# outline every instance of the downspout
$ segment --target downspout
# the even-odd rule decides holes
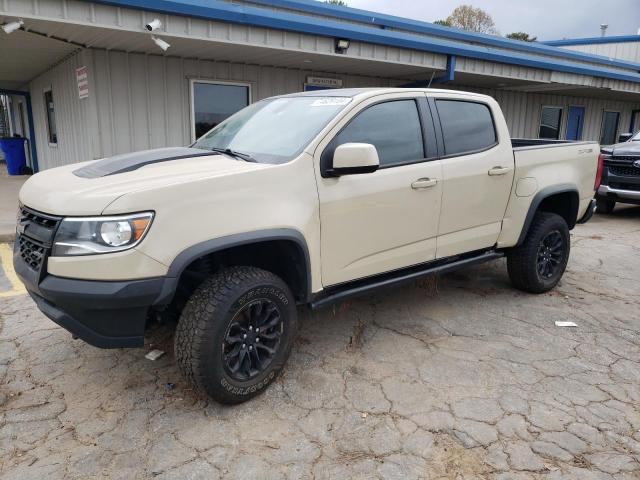
[[[33,117],[33,113],[30,92],[25,92],[24,96],[26,101],[27,113],[29,129],[31,152],[31,156],[33,171],[36,174],[39,170],[37,152],[35,132]]]
[[[406,84],[399,86],[402,88],[429,88],[433,84],[441,84],[448,83],[453,81],[455,76],[456,56],[454,55],[447,55],[446,71],[444,75],[434,78],[430,80],[422,80]]]

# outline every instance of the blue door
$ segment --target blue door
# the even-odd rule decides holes
[[[570,106],[568,112],[567,124],[566,131],[566,140],[582,140],[582,136],[584,121],[585,111],[585,107],[577,106]]]

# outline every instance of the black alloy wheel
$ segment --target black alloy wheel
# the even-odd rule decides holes
[[[569,230],[566,220],[557,214],[549,212],[537,212],[534,217],[523,241],[517,246],[507,250],[507,264],[509,276],[513,286],[523,291],[533,293],[544,293],[555,287],[563,275],[569,259],[570,249],[570,237]]]
[[[284,325],[281,313],[276,303],[266,298],[262,298],[244,306],[234,317],[225,335],[223,346],[223,361],[228,374],[235,380],[244,381],[255,377],[265,370],[270,365],[280,346],[280,341],[284,331]]]
[[[557,230],[549,232],[540,242],[537,257],[537,270],[539,275],[543,278],[548,279],[553,277],[557,272],[558,268],[561,264],[564,254],[564,244],[562,234]]]
[[[175,352],[181,372],[194,387],[219,402],[226,404],[236,404],[249,400],[262,392],[277,378],[289,356],[297,330],[297,318],[296,301],[288,285],[280,278],[271,272],[250,266],[232,266],[212,274],[194,291],[182,311],[175,335]]]

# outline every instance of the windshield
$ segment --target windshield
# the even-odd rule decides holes
[[[631,139],[631,141],[640,141],[640,131],[636,133]]]
[[[301,96],[299,97],[282,97],[258,102],[245,108],[218,125],[196,141],[193,147],[208,150],[217,149],[228,150],[251,156],[253,160],[263,163],[284,163],[296,157],[332,118],[352,100],[347,97],[321,97]]]

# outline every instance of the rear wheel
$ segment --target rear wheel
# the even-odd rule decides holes
[[[193,294],[184,308],[176,331],[175,342],[176,355],[180,369],[193,386],[209,395],[213,399],[226,404],[241,403],[261,393],[279,374],[289,356],[297,325],[295,302],[290,289],[280,278],[267,271],[252,267],[233,267],[224,270],[207,279]]]
[[[605,214],[609,214],[613,212],[616,202],[615,200],[610,199],[602,197],[596,197],[596,213]]]
[[[570,248],[570,239],[569,230],[565,220],[557,214],[542,212],[538,212],[535,216],[525,239],[521,245],[510,250],[507,254],[507,264],[509,276],[512,283],[518,289],[532,293],[543,293],[555,287],[564,273],[569,258]]]

